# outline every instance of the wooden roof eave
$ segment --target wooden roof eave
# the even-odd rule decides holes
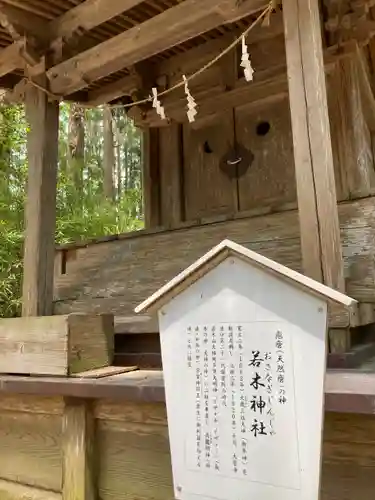
[[[128,29],[122,30],[113,36],[102,41],[77,54],[50,67],[47,72],[50,94],[60,98],[65,98],[118,71],[170,49],[220,26],[243,18],[267,6],[269,0],[244,0],[237,6],[236,0],[184,0],[175,5],[176,0],[165,0],[173,5]],[[46,48],[46,36],[49,40],[48,46],[54,54],[55,60],[61,58],[61,47],[70,44],[71,40],[96,32],[99,27],[112,25],[113,18],[128,11],[135,12],[137,8],[141,9],[146,2],[139,0],[86,0],[46,24],[43,40],[41,55]],[[0,52],[0,75],[4,75],[28,65],[30,60],[25,55],[24,46],[29,40],[24,28],[25,37],[14,41]],[[21,8],[32,8],[28,0],[17,0],[16,4]],[[7,4],[7,0],[2,0],[0,5]],[[46,0],[46,10],[51,1]],[[38,76],[38,71],[32,76]]]

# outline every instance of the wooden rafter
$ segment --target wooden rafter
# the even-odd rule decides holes
[[[67,40],[81,30],[88,31],[105,22],[140,4],[144,0],[87,0],[71,9],[50,24],[50,31],[53,35],[55,39],[61,37]]]
[[[14,8],[0,1],[0,22],[8,31],[16,42],[0,52],[0,76],[24,66],[24,58],[20,52],[20,46],[24,44],[24,36],[31,35],[35,37],[37,34],[38,41],[42,43],[46,49],[49,45],[55,50],[60,47],[59,40],[66,41],[107,21],[134,7],[144,0],[86,0],[86,1],[71,9],[63,15],[47,24],[43,23],[40,18],[33,16],[27,21],[29,14],[25,15],[20,9]]]
[[[14,6],[0,0],[0,22],[2,25],[10,34],[15,41],[24,36],[32,36],[41,40],[47,40],[49,37],[49,32],[45,22],[39,17]]]
[[[120,34],[52,68],[48,72],[52,93],[60,95],[66,95],[86,87],[88,83],[99,79],[128,66],[157,54],[228,22],[233,22],[238,19],[246,16],[266,6],[268,2],[264,0],[246,0],[237,6],[236,0],[187,0],[173,7],[143,23]]]

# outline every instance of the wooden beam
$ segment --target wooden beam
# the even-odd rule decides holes
[[[229,45],[231,41],[228,36],[224,35],[216,39],[207,41],[182,53],[161,62],[157,68],[157,74],[158,78],[167,76],[169,85],[176,83],[177,79],[181,79],[181,74],[189,74],[206,64]],[[131,95],[138,89],[137,84],[137,80],[132,76],[127,76],[94,90],[88,93],[87,105],[94,106],[107,103],[126,95]],[[252,30],[247,38],[247,43],[266,41],[279,35],[283,34],[283,26],[282,17],[277,13],[272,17],[272,21],[269,27],[263,26],[258,26]],[[217,65],[212,69],[217,70]]]
[[[323,57],[319,5],[318,0],[283,0],[283,5],[289,90],[293,136],[296,177],[303,265],[305,274],[343,292],[345,288],[336,195],[333,160],[328,113]]]
[[[231,90],[225,91],[222,85],[217,86],[209,89],[205,89],[195,94],[194,97],[198,103],[198,113],[196,120],[208,120],[213,114],[217,114],[218,110],[229,112],[233,107],[241,105],[244,102],[258,105],[262,102],[267,102],[271,103],[288,94],[288,90],[287,81],[285,73],[285,66],[283,65],[266,72],[261,77],[258,72],[259,79],[251,85],[243,79],[237,81],[235,87]],[[169,126],[170,121],[183,122],[187,122],[186,105],[186,98],[180,95],[170,95],[163,100],[163,104],[168,120],[161,120],[154,110],[149,110],[143,117],[141,122],[137,123],[138,126],[157,127]]]
[[[72,8],[57,19],[52,21],[49,28],[55,39],[61,37],[66,40],[73,36],[79,30],[83,30],[88,31],[105,22],[140,4],[144,0],[86,0],[86,1]]]
[[[93,90],[89,93],[88,100],[87,104],[91,106],[96,106],[107,103],[126,95],[131,95],[137,90],[138,86],[137,79],[133,76],[129,75],[104,86],[100,88]]]
[[[218,109],[228,111],[244,102],[258,106],[260,102],[273,102],[288,94],[285,59],[276,55],[275,60],[279,60],[278,64],[271,65],[266,69],[258,69],[254,76],[254,81],[250,84],[243,79],[238,80],[232,90],[225,90],[222,85],[201,89],[193,93],[198,105],[198,112],[197,121],[208,119],[210,115],[216,114]],[[162,98],[168,120],[182,122],[187,121],[186,110],[186,98],[183,92],[176,91]],[[355,45],[342,46],[342,52],[338,55],[336,46],[326,50],[324,55],[325,71],[328,74],[335,70],[338,59],[348,59],[353,56]],[[169,121],[160,119],[153,109],[149,109],[137,124],[144,127],[163,127],[169,125]],[[254,58],[257,52],[250,49]]]
[[[29,86],[26,92],[26,111],[30,129],[28,136],[28,181],[25,217],[24,268],[22,310],[23,316],[52,315],[55,238],[56,196],[58,151],[59,107],[58,102],[49,102],[46,94],[33,86]]]
[[[65,403],[62,426],[63,432],[62,439],[63,465],[62,469],[63,473],[62,482],[62,500],[96,500],[98,496],[96,479],[97,475],[96,467],[95,436],[95,420],[91,402],[87,400],[76,398],[66,398]]]
[[[55,66],[48,71],[52,92],[58,95],[66,95],[85,87],[91,82],[157,54],[228,22],[231,22],[239,17],[243,17],[267,5],[266,0],[245,0],[238,8],[233,7],[238,3],[234,0],[187,0],[173,7],[141,24],[122,33],[64,62]]]

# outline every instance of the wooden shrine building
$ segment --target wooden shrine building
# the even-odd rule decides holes
[[[324,500],[369,500],[374,497],[375,441],[375,122],[375,1],[367,0],[158,0],[0,0],[0,85],[9,101],[25,100],[30,129],[28,141],[29,174],[24,257],[23,316],[43,316],[73,313],[107,313],[115,315],[115,363],[138,366],[141,371],[100,381],[0,376],[0,499],[88,499],[165,499],[173,496],[157,322],[155,317],[136,317],[133,308],[224,238],[232,240],[356,299],[359,307],[350,313],[337,307],[330,310],[322,492]],[[107,103],[125,106],[144,134],[144,191],[145,229],[136,233],[110,236],[100,241],[54,248],[59,101],[65,99],[90,107]],[[254,73],[252,81],[246,81],[241,65],[243,32]],[[195,120],[189,123],[183,75],[189,77],[189,91],[197,103]],[[156,112],[150,94],[155,87],[167,119]],[[92,449],[97,446],[95,468]]]

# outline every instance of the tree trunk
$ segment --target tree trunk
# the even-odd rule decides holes
[[[69,150],[70,154],[69,161],[70,165],[69,166],[70,173],[78,192],[82,192],[83,188],[84,148],[85,150],[85,132],[84,121],[85,123],[84,109],[80,106],[72,103],[70,113],[69,136]]]
[[[115,150],[112,121],[113,118],[111,110],[109,107],[104,107],[104,160],[103,164],[104,170],[104,195],[107,199],[114,200],[114,196],[115,192],[114,188],[113,175],[115,167]]]

